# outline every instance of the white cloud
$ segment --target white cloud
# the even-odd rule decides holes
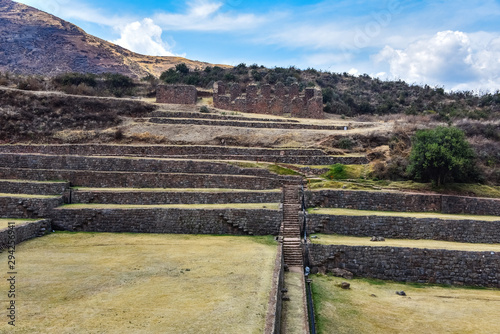
[[[133,22],[124,26],[121,30],[121,38],[112,42],[137,53],[154,56],[171,56],[175,55],[171,51],[171,46],[167,43],[163,41],[161,37],[162,33],[162,28],[155,24],[152,19],[146,18],[141,21]]]
[[[495,90],[500,88],[500,37],[490,39],[485,47],[485,34],[479,34],[475,37],[459,31],[442,31],[429,38],[420,40],[410,44],[405,49],[397,49],[387,46],[374,57],[375,63],[387,63],[392,77],[401,79],[414,83],[426,83],[432,85],[446,85],[446,89],[455,90],[472,89],[470,90],[486,89]]]
[[[259,26],[268,20],[263,16],[259,17],[253,14],[237,14],[230,12],[221,12],[222,3],[205,0],[196,0],[187,3],[188,7],[186,13],[181,14],[165,13],[159,13],[154,16],[154,20],[165,29],[173,30],[196,31],[233,31],[251,29]]]

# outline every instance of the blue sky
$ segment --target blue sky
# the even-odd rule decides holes
[[[500,89],[500,1],[488,0],[422,1],[392,0],[370,1],[359,0],[345,1],[262,1],[224,0],[157,1],[151,0],[134,1],[124,0],[23,0],[22,3],[41,9],[78,25],[89,33],[140,53],[154,55],[180,55],[195,60],[234,65],[241,63],[288,67],[292,65],[303,69],[310,67],[332,72],[348,72],[352,74],[366,74],[383,79],[401,79],[411,83],[443,87],[447,90],[495,91]]]

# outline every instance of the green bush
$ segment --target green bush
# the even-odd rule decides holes
[[[347,173],[346,166],[342,164],[338,163],[336,164],[331,166],[329,171],[324,175],[327,179],[346,179],[347,177]]]

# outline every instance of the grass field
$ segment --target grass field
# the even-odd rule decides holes
[[[360,210],[337,208],[312,208],[308,209],[308,213],[313,214],[335,215],[356,216],[385,216],[396,217],[419,218],[436,218],[446,220],[464,220],[487,221],[500,221],[500,216],[471,215],[461,214],[445,214],[434,212],[402,212],[382,211]]]
[[[15,255],[17,260],[16,291],[17,316],[15,333],[262,333],[265,326],[265,319],[277,247],[272,237],[255,237],[87,233],[54,233],[18,245]],[[6,310],[8,288],[6,279],[2,279],[0,285],[1,309]],[[0,333],[13,333],[2,310]],[[0,263],[7,265],[7,252],[0,254]]]
[[[374,242],[370,241],[370,237],[357,237],[338,235],[334,235],[318,234],[319,239],[312,239],[312,242],[317,244],[330,245],[362,246],[375,247],[399,247],[416,248],[439,249],[453,250],[472,251],[482,252],[489,251],[500,252],[500,244],[490,244],[468,243],[453,242],[421,239],[420,240],[404,239],[388,239],[386,238],[384,242]]]
[[[496,334],[500,333],[500,328],[498,320],[500,305],[500,290],[458,288],[411,284],[403,284],[367,279],[358,279],[350,280],[351,289],[344,290],[337,286],[345,279],[314,274],[312,283],[318,333],[327,334],[331,333],[340,334],[398,334],[403,333],[420,334],[438,334],[443,333],[466,334]],[[397,295],[395,291],[405,291],[406,297]]]

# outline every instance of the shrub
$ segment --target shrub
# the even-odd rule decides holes
[[[346,166],[342,164],[338,163],[330,167],[330,171],[325,174],[325,177],[329,179],[343,179],[347,178],[347,173]]]
[[[201,106],[199,112],[202,113],[209,113],[210,111],[207,106]]]
[[[410,156],[410,164],[407,171],[414,179],[425,182],[430,181],[434,182],[439,186],[448,181],[452,180],[460,182],[477,180],[479,176],[475,164],[475,154],[467,141],[466,141],[464,132],[457,128],[453,127],[438,127],[434,129],[417,131],[412,140],[413,144]]]
[[[184,63],[180,63],[175,66],[175,70],[180,73],[185,74],[189,73],[190,70],[189,70],[188,66]]]

